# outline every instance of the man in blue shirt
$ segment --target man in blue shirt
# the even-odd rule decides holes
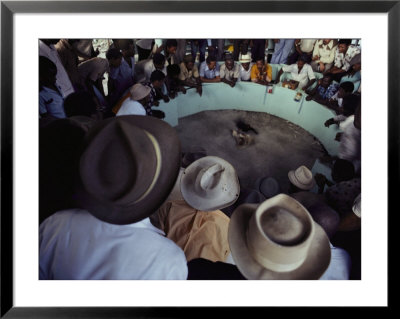
[[[306,98],[307,101],[313,100],[321,104],[326,104],[326,102],[330,99],[338,92],[339,88],[339,84],[335,82],[335,84],[333,81],[331,76],[329,75],[324,75],[324,77],[320,80],[319,80],[317,85],[314,89],[310,90],[307,90],[306,93],[309,94]]]
[[[213,56],[208,56],[206,60],[207,61],[202,62],[200,66],[199,73],[201,81],[207,83],[220,82],[220,80],[219,65],[218,65],[215,57]]]

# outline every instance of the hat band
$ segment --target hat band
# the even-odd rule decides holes
[[[247,246],[253,258],[261,265],[265,268],[269,269],[276,272],[285,272],[292,271],[298,268],[304,261],[305,257],[299,260],[295,261],[291,263],[277,263],[270,260],[267,256],[268,252],[263,249],[257,249],[253,243],[257,242],[256,235],[254,235],[254,230],[249,232],[249,227],[247,227],[246,234],[246,238]]]
[[[145,130],[144,131],[147,135],[151,141],[154,147],[155,152],[157,160],[156,159],[157,164],[154,176],[152,181],[148,188],[139,199],[138,199],[133,203],[135,204],[141,201],[142,200],[150,193],[154,186],[160,174],[161,170],[161,151],[158,143],[154,136]]]

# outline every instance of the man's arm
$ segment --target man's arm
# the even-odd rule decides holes
[[[221,81],[220,76],[216,76],[215,78],[209,79],[204,77],[200,77],[201,81],[204,83],[214,83],[219,82]]]
[[[279,83],[280,82],[280,78],[283,72],[283,69],[281,68],[277,75],[277,77],[275,81],[275,83]]]

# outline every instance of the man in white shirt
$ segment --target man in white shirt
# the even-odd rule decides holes
[[[183,251],[150,223],[149,217],[161,205],[172,189],[179,172],[180,156],[180,144],[176,131],[165,122],[151,117],[129,116],[111,118],[98,122],[89,129],[82,144],[83,149],[79,160],[78,179],[75,196],[76,208],[57,212],[40,223],[39,238],[39,279],[46,280],[185,280],[188,274],[186,259]]]
[[[116,114],[116,116],[127,115],[146,115],[146,111],[145,107],[147,106],[150,99],[150,95],[151,89],[148,87],[140,83],[133,86],[130,90],[131,96],[123,102],[120,108]]]
[[[312,59],[312,54],[313,52],[316,39],[296,39],[295,42],[295,52],[291,55],[288,58],[287,63],[290,64],[295,64],[298,59],[298,57],[303,55],[306,59],[306,63],[310,63]]]
[[[334,60],[337,47],[333,39],[319,39],[315,44],[312,59],[311,66],[314,72],[324,72],[328,70],[332,67]]]
[[[231,86],[232,87],[234,87],[240,75],[240,70],[239,65],[235,63],[231,54],[227,54],[225,57],[225,62],[220,68],[220,74],[221,82],[223,82]]]
[[[240,63],[240,67],[239,71],[240,73],[238,81],[245,81],[250,82],[251,80],[251,68],[253,64],[251,62],[251,57],[248,55],[242,55],[239,61]]]
[[[286,65],[282,67],[277,76],[275,83],[279,82],[281,74],[284,72],[289,72],[292,80],[299,82],[298,87],[299,89],[303,89],[305,92],[316,80],[314,73],[310,65],[306,62],[307,58],[303,55],[298,58],[297,63],[290,65]]]
[[[135,82],[143,83],[144,82],[149,82],[150,80],[151,75],[153,71],[158,70],[162,71],[165,75],[167,75],[166,64],[165,56],[163,54],[159,53],[155,53],[152,59],[140,61],[140,62],[136,64],[135,78]]]
[[[55,48],[55,45],[58,41],[58,39],[40,39],[39,42],[39,56],[43,56],[51,60],[57,67],[56,84],[57,87],[61,93],[64,99],[70,94],[76,92],[65,69]]]

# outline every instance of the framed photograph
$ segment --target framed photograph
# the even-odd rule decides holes
[[[389,307],[389,212],[397,212],[393,193],[399,177],[398,123],[399,115],[399,61],[400,1],[186,1],[1,1],[1,314],[1,318],[143,318],[166,317],[171,318],[190,317],[194,314],[216,314],[222,316],[243,311],[245,316],[254,311],[259,313],[313,307],[319,308],[332,307]],[[244,38],[265,39],[338,38],[359,39],[362,44],[363,77],[362,88],[362,180],[363,208],[360,280],[333,281],[283,280],[218,281],[212,280],[195,281],[121,280],[39,280],[38,207],[38,39],[74,39],[169,39],[240,39]],[[301,110],[304,97],[300,94],[293,103]],[[270,87],[266,99],[272,99],[275,90]]]

